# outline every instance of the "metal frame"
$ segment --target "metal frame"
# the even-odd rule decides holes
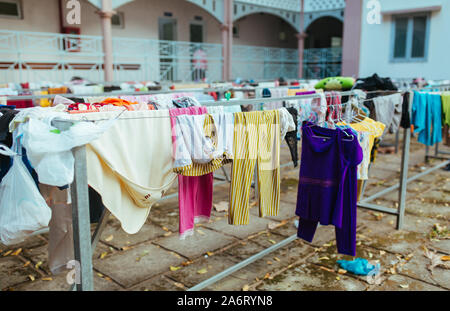
[[[75,258],[80,261],[81,284],[76,286],[76,290],[93,290],[92,255],[92,250],[95,246],[105,225],[105,221],[100,222],[93,237],[90,239],[89,208],[87,181],[85,146],[74,148],[75,166],[75,181],[72,185],[73,215]],[[387,213],[397,216],[397,229],[402,228],[404,219],[407,183],[430,173],[447,164],[443,163],[435,167],[408,179],[407,177],[408,169],[409,151],[411,134],[409,129],[404,129],[404,141],[402,151],[401,174],[399,184],[395,185],[365,199],[357,204],[360,207]],[[276,250],[294,241],[297,237],[294,235],[235,265],[189,289],[191,291],[200,290],[212,284],[255,261]],[[257,105],[269,102],[289,99],[290,100],[313,98],[318,98],[317,94],[312,95],[308,95],[278,98],[264,98],[232,101],[227,105]],[[393,209],[368,203],[374,199],[399,188],[399,194],[398,209]],[[223,102],[202,102],[206,106],[214,106],[223,105]],[[354,92],[342,92],[341,95],[354,95]],[[166,199],[175,197],[179,194],[175,193],[164,198]],[[216,185],[229,182],[227,177],[226,180],[216,183]],[[107,218],[108,212],[105,212],[102,217],[103,221]],[[292,165],[292,162],[281,166],[282,167]],[[255,181],[255,190],[257,190],[257,181]]]

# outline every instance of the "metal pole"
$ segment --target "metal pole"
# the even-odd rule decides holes
[[[104,76],[106,82],[112,82],[114,74],[113,71],[113,54],[112,35],[112,31],[111,18],[115,13],[112,9],[112,4],[111,0],[102,0],[102,5],[101,10],[99,13],[101,20],[103,36],[103,42],[104,64]]]
[[[411,133],[409,128],[405,128],[403,138],[402,163],[400,176],[399,193],[399,201],[397,221],[397,228],[398,230],[402,229],[404,220],[405,209],[406,205],[407,185],[408,181],[407,179],[408,173],[409,163],[410,143]]]
[[[278,249],[287,245],[297,239],[297,235],[293,235],[288,238],[264,250],[233,266],[210,278],[200,283],[195,286],[188,289],[187,291],[198,291],[203,289],[208,286],[217,282],[222,279],[243,268],[261,258],[273,252]]]
[[[80,269],[80,284],[75,285],[78,291],[93,291],[93,274],[92,253],[90,224],[89,205],[88,186],[87,173],[86,150],[86,146],[84,146],[74,148],[73,152],[75,159],[75,172],[74,181],[71,186],[72,204],[73,231],[74,243],[74,250],[75,260],[78,261]]]

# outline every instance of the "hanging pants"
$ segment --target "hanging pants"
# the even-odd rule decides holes
[[[213,196],[213,173],[208,173],[200,176],[188,176],[178,175],[179,199],[179,228],[180,238],[183,239],[187,236],[192,234],[194,229],[194,224],[201,221],[205,221],[209,220],[212,208]],[[174,117],[185,114],[190,115],[198,115],[207,113],[206,107],[191,107],[187,108],[173,109],[168,110],[171,117],[172,135],[172,139],[175,149],[176,145],[175,121]],[[193,167],[188,170],[200,173],[200,170]]]
[[[255,165],[257,163],[257,170],[259,206],[259,213],[260,217],[269,216],[276,216],[279,210],[280,200],[280,141],[279,110],[273,110],[271,111],[257,111],[242,113],[235,113],[235,117],[234,126],[235,130],[234,137],[234,159],[232,171],[232,177],[230,193],[229,223],[235,225],[245,225],[249,223],[249,205],[250,191]]]

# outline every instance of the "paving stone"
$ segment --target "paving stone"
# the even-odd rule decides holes
[[[211,256],[207,258],[203,258],[191,264],[176,271],[167,272],[167,276],[176,281],[185,284],[188,288],[198,284],[203,281],[221,272],[237,263],[231,256],[223,254],[218,254],[220,255]]]
[[[450,219],[450,204],[447,206],[439,204],[434,204],[430,203],[417,199],[407,203],[407,211],[418,216],[437,218]]]
[[[437,250],[448,255],[450,255],[450,240],[440,240],[436,241],[434,240],[430,242],[431,246]]]
[[[200,229],[196,229],[194,235],[188,237],[184,240],[180,240],[179,236],[172,236],[159,239],[155,243],[162,246],[167,249],[174,251],[184,256],[192,259],[204,254],[209,251],[214,251],[223,247],[236,241],[235,239],[224,234],[210,230],[206,228],[202,228]],[[202,235],[198,230],[203,233]]]
[[[383,273],[393,265],[398,260],[395,256],[389,253],[381,251],[368,247],[363,244],[368,238],[365,235],[357,234],[357,242],[361,241],[361,245],[356,247],[356,258],[364,258],[371,262],[380,262],[380,271]],[[355,259],[355,257],[339,254],[336,248],[335,242],[332,242],[330,246],[324,246],[322,251],[319,252],[307,261],[318,265],[325,266],[336,271],[336,272],[341,268],[337,262],[339,260],[344,260],[351,261]],[[367,277],[354,275],[349,272],[347,275],[357,278],[363,282],[367,283]]]
[[[231,247],[224,252],[228,255],[229,255],[238,260],[244,260],[264,250],[265,248],[258,244],[251,241],[243,241],[236,245]]]
[[[268,219],[271,219],[279,221],[290,219],[297,217],[295,213],[296,207],[295,203],[287,203],[281,200],[280,204],[280,208],[279,212],[277,216],[267,216]]]
[[[171,232],[179,232],[179,210],[177,202],[171,203],[162,201],[159,206],[153,206],[149,216],[146,223],[156,225],[160,227],[164,227],[168,228]]]
[[[266,248],[270,247],[286,239],[286,237],[273,233],[266,231],[268,232],[262,232],[257,235],[250,237],[249,240],[262,246]]]
[[[247,225],[239,226],[235,226],[228,224],[228,219],[224,218],[212,223],[208,223],[203,226],[214,230],[219,231],[227,235],[230,235],[242,239],[248,236],[262,231],[267,230],[269,224],[273,222],[273,220],[257,217],[250,217],[250,223]]]
[[[370,290],[381,291],[441,291],[445,289],[437,287],[421,281],[413,279],[403,276],[397,274],[390,277],[386,280],[379,286],[375,286]]]
[[[430,259],[429,259],[424,256],[422,251],[415,251],[413,256],[405,265],[401,266],[398,270],[399,273],[403,274],[415,279],[419,279],[423,281],[449,289],[450,289],[450,272],[442,268],[437,267],[433,269],[433,274],[427,268],[431,263]]]
[[[9,256],[5,257],[0,257],[0,290],[2,290],[27,281],[30,280],[29,275],[33,276],[36,279],[41,276],[29,266],[23,268],[24,262],[19,259],[15,256]]]
[[[44,273],[49,275],[51,274],[50,269],[48,263],[48,255],[49,257],[48,249],[48,245],[45,245],[30,249],[24,249],[22,255],[24,257],[30,260],[32,265],[37,265],[35,264],[41,263],[40,267],[38,268],[44,272]]]
[[[24,241],[23,242],[8,246],[1,243],[0,244],[0,252],[2,251],[15,250],[20,248],[25,249],[32,248],[40,246],[47,244],[47,240],[41,235],[36,235],[38,236],[33,236],[29,237]]]
[[[235,276],[228,276],[218,282],[207,287],[202,290],[207,291],[240,291],[245,285],[249,285],[247,279],[243,279]]]
[[[36,279],[35,281],[31,282],[24,283],[14,287],[13,288],[14,291],[70,291],[71,286],[67,281],[67,274],[62,274],[57,276],[51,276],[52,280],[48,280]],[[94,270],[94,291],[116,291],[121,289],[121,287],[112,281],[99,277]]]
[[[289,237],[293,235],[297,234],[297,228],[294,223],[295,219],[296,221],[298,217],[294,218],[289,219],[285,224],[284,224],[280,226],[275,229],[270,231],[271,232],[285,237]]]
[[[159,275],[141,283],[131,288],[130,290],[135,291],[180,291],[185,290],[181,287],[176,287],[175,282],[163,275]]]
[[[181,257],[176,255],[157,246],[145,244],[136,247],[128,251],[120,252],[102,260],[98,259],[94,260],[94,267],[103,274],[111,278],[126,288],[130,287],[163,272],[167,271],[171,265],[176,266],[185,260]]]
[[[290,269],[279,275],[275,276],[273,280],[265,280],[263,285],[257,287],[258,290],[267,291],[362,291],[366,289],[366,285],[358,280],[345,276],[339,275],[340,280],[335,279],[338,275],[321,269],[310,264],[307,264],[302,267],[301,265],[295,268]]]
[[[383,229],[370,227],[375,230],[366,234],[372,239],[365,244],[372,247],[377,249],[381,249],[389,251],[393,253],[404,254],[404,255],[409,254],[418,248],[426,242],[426,234],[413,232],[403,231],[402,230],[398,231],[392,232],[392,229]],[[379,227],[382,227],[381,223]]]
[[[126,246],[131,246],[162,236],[166,233],[161,227],[146,223],[140,230],[137,234],[128,234],[119,226],[115,227],[111,226],[107,226],[104,230],[101,237],[101,241],[104,243],[120,249]]]

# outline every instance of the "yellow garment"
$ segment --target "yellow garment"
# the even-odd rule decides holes
[[[235,113],[234,129],[235,127],[232,176],[230,192],[229,223],[235,225],[245,225],[249,223],[249,205],[250,191],[255,165],[257,162],[258,187],[259,191],[258,195],[259,199],[260,217],[271,216],[276,216],[279,210],[280,200],[280,132],[279,121],[280,119],[278,110],[270,111],[256,111]]]
[[[371,124],[369,125],[364,125],[364,123],[351,123],[350,126],[357,131],[362,132],[371,132],[370,139],[369,149],[372,150],[374,143],[375,138],[377,138],[381,137],[384,132],[386,126],[383,123],[375,121],[374,120],[369,118],[364,118],[364,122]]]
[[[48,100],[50,99],[44,98],[42,99],[40,99],[40,103],[39,103],[41,107],[50,107],[51,105],[50,101]],[[38,95],[48,95],[48,91],[42,91],[38,93],[40,94]]]
[[[173,170],[174,172],[183,176],[202,176],[211,173],[220,168],[224,165],[232,162],[226,154],[221,158],[213,159],[211,162],[203,164],[198,163],[194,162],[187,166],[175,168]],[[205,136],[211,138],[213,146],[216,147],[217,145],[217,139],[214,129],[214,120],[210,114],[205,116],[204,126]]]
[[[288,89],[287,97],[288,96],[296,96],[296,93],[301,92],[305,92],[308,90],[304,89]]]
[[[173,148],[171,134],[171,127],[168,110],[152,110],[150,111],[125,111],[109,130],[104,133],[100,138],[90,143],[86,148],[88,179],[89,185],[101,194],[103,203],[120,222],[124,231],[131,235],[138,232],[144,224],[149,214],[152,205],[159,201],[166,191],[171,187],[177,176],[172,170],[172,152]],[[117,116],[117,112],[99,112],[71,115],[72,119],[86,118],[90,120],[108,119]]]

